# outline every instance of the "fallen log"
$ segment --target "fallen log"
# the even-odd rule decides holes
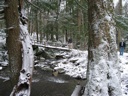
[[[12,94],[11,92],[10,96],[30,96],[31,84],[33,70],[34,60],[34,56],[32,47],[31,42],[29,36],[29,34],[27,30],[27,27],[23,25],[20,25],[21,31],[22,42],[23,50],[22,49],[23,53],[23,59],[22,63],[23,62],[21,71],[20,72],[19,80],[18,83],[13,89]]]
[[[33,44],[33,46],[44,47],[45,48],[58,50],[65,51],[71,51],[71,49],[67,48],[59,47],[46,45],[40,44]]]

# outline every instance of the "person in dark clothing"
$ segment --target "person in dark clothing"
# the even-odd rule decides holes
[[[72,43],[72,39],[70,38],[68,41],[68,43]]]
[[[70,37],[68,40],[68,45],[69,49],[72,49],[73,47],[72,39]]]
[[[120,51],[120,55],[123,55],[125,47],[126,47],[126,45],[124,41],[121,41],[119,44]]]

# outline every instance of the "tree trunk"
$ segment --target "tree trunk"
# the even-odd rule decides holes
[[[121,88],[120,75],[119,70],[119,66],[117,54],[116,37],[115,33],[116,33],[115,27],[115,23],[112,17],[113,16],[112,11],[113,13],[113,5],[112,0],[108,0],[104,1],[100,0],[88,0],[88,14],[89,14],[88,18],[89,24],[89,40],[88,57],[87,76],[87,83],[85,86],[85,91],[83,95],[84,96],[122,96]]]
[[[42,15],[41,11],[39,14],[39,21],[40,19],[39,25],[40,37],[40,43],[42,43],[43,37],[43,30],[41,28],[43,24],[42,22],[44,21]]]
[[[39,27],[38,20],[38,11],[36,14],[36,32],[37,38],[37,42],[39,42],[39,30],[38,25]]]
[[[10,75],[11,75],[12,86],[13,86],[18,82],[18,78],[21,68],[22,64],[22,60],[21,55],[22,57],[21,48],[21,43],[19,39],[21,38],[19,37],[20,35],[19,23],[18,14],[18,7],[17,9],[18,4],[18,0],[5,0],[5,4],[9,6],[5,8],[5,13],[6,25],[7,29],[6,33],[7,31],[7,36],[6,40],[8,53],[9,57],[9,65],[11,73]]]
[[[9,57],[9,64],[11,72],[10,76],[11,76],[12,85],[13,89],[10,95],[11,96],[19,96],[23,95],[30,96],[31,82],[32,78],[33,62],[34,59],[32,47],[31,43],[27,29],[27,25],[26,27],[27,22],[27,18],[23,16],[20,8],[22,8],[22,4],[23,4],[22,0],[5,0],[5,4],[9,6],[5,8],[5,15],[7,30],[7,46]],[[18,14],[18,4],[19,4],[19,10],[20,16]],[[19,17],[20,17],[21,23],[20,23],[19,22]],[[20,25],[20,27],[19,28],[19,23]],[[19,2],[22,2],[21,4]]]
[[[56,29],[54,30],[56,30],[55,35],[56,35],[56,39],[58,42],[59,36],[58,37],[59,31],[59,22],[58,21],[60,8],[61,0],[58,0],[58,6],[56,14],[57,14],[56,19],[56,23],[55,21],[56,25]]]
[[[119,0],[119,15],[122,15],[122,8],[123,10],[122,4],[122,0]]]
[[[122,34],[122,30],[121,29],[117,29],[117,43],[119,46],[119,42],[121,41]],[[122,0],[119,0],[119,13],[117,14],[122,15]],[[118,49],[119,49],[119,48],[118,47]]]

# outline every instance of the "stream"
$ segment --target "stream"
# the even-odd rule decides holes
[[[72,93],[76,85],[79,81],[80,80],[77,80],[71,77],[66,75],[60,74],[59,75],[55,77],[56,76],[53,76],[51,71],[45,71],[40,68],[41,67],[36,67],[33,72],[33,78],[32,83],[31,96],[71,96]],[[8,80],[6,82],[4,78],[8,79],[8,78],[7,73],[8,75],[7,69],[0,71],[0,96],[9,96],[9,94],[10,94],[12,90],[11,84],[12,83]],[[85,81],[80,81],[83,82]]]

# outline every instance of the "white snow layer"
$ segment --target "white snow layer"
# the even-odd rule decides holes
[[[73,77],[79,77],[85,79],[86,77],[86,70],[87,60],[88,62],[87,57],[87,51],[74,50],[74,48],[70,54],[71,56],[72,54],[72,58],[68,59],[61,60],[61,62],[53,69],[64,69],[67,75],[69,75]],[[77,61],[74,63],[72,63],[72,61]],[[65,62],[69,63],[67,64],[63,63]]]
[[[27,28],[27,26],[21,25],[20,26],[21,38],[23,49],[22,48],[23,54],[22,53],[23,60],[22,69],[20,73],[18,85],[18,87],[22,84],[28,84],[28,89],[24,89],[24,88],[19,91],[20,92],[15,92],[15,87],[14,87],[12,92],[10,96],[14,96],[12,95],[15,94],[15,96],[22,96],[20,95],[25,96],[30,96],[30,85],[32,76],[33,68],[34,55],[33,52],[32,45],[29,34]]]
[[[88,52],[86,51],[74,50],[74,48],[70,54],[72,54],[72,58],[68,59],[61,60],[61,62],[54,68],[57,69],[63,69],[65,70],[65,74],[69,75],[73,77],[80,77],[84,79],[86,78],[86,68],[88,60],[88,58],[87,60]],[[128,96],[128,90],[127,92],[128,88],[128,53],[124,53],[123,57],[122,55],[121,57],[119,54],[118,52],[119,62],[121,74],[121,84],[123,96]],[[102,65],[104,61],[104,59],[101,59],[100,62]],[[73,60],[77,60],[75,63],[69,62]],[[116,74],[118,72],[113,71],[115,72],[112,71],[112,74]],[[99,83],[101,78],[97,79],[99,78],[96,79],[96,80],[99,80]],[[98,85],[103,87],[105,86],[103,85]],[[63,63],[65,62],[69,63],[67,64]],[[114,82],[116,81],[116,77],[115,80],[112,81]],[[119,86],[115,84],[115,85],[112,86]],[[77,66],[74,64],[78,64]],[[97,67],[98,70],[98,66],[94,66]],[[97,73],[98,72],[94,73],[97,74]],[[102,77],[102,74],[101,75]]]

